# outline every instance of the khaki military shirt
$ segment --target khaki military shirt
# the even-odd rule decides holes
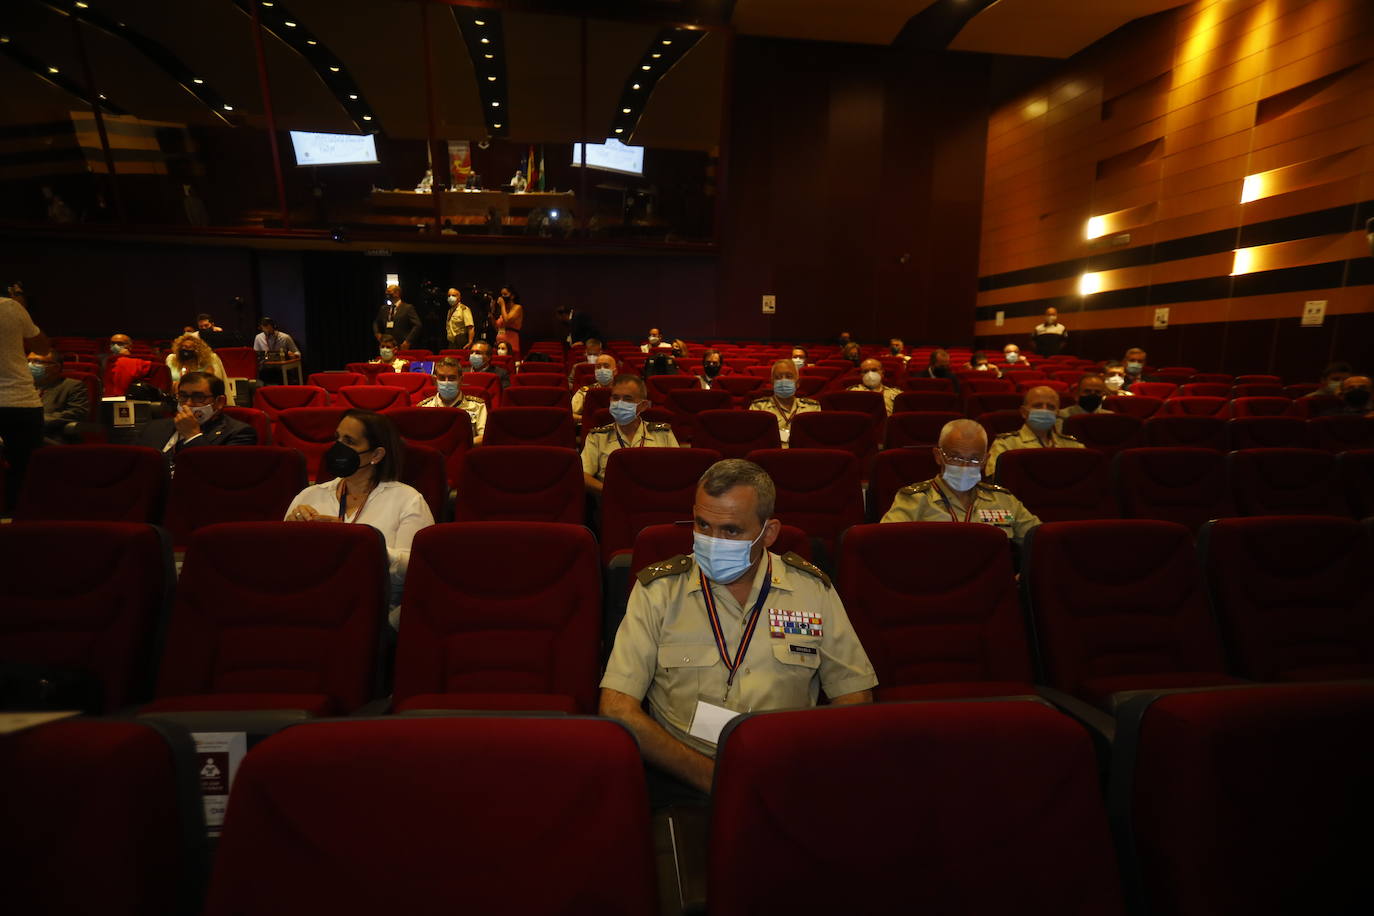
[[[617,425],[613,423],[593,429],[587,434],[581,455],[583,469],[585,473],[603,481],[607,462],[612,453],[621,448],[658,447],[680,448],[669,424],[641,421],[635,433],[627,438]]]
[[[818,401],[803,397],[795,397],[790,410],[784,408],[776,396],[770,396],[752,401],[749,406],[749,410],[762,410],[773,414],[777,419],[782,447],[787,448],[789,443],[791,422],[798,414],[819,411],[821,407]]]
[[[576,418],[582,416],[587,392],[594,387],[599,388],[604,387],[609,388],[609,386],[592,385],[594,386],[583,386],[573,393],[571,401],[571,411]]]
[[[902,522],[921,522],[964,521],[993,525],[1004,531],[1013,542],[1020,546],[1027,532],[1042,523],[1008,489],[983,481],[974,486],[971,512],[956,506],[947,497],[947,484],[936,478],[904,487],[899,491],[892,505],[881,519],[881,523]]]
[[[814,707],[821,688],[832,698],[874,688],[877,682],[874,670],[850,623],[839,596],[825,575],[793,553],[782,557],[772,554],[770,588],[749,646],[727,698],[730,708],[746,712]],[[698,698],[724,698],[729,671],[721,658],[703,601],[702,580],[692,556],[679,556],[642,570],[630,597],[601,686],[640,699],[647,695],[652,716],[675,738],[711,757],[715,746],[688,735]],[[759,563],[745,605],[738,603],[723,584],[711,584],[728,652],[737,652],[746,620],[770,571],[767,563]]]
[[[895,399],[900,394],[900,390],[889,386],[884,386],[880,389],[875,389],[883,394],[887,414],[891,416],[894,410]],[[860,384],[848,388],[847,391],[875,391]]]
[[[474,441],[478,440],[483,436],[487,419],[487,409],[485,401],[480,398],[465,395],[461,395],[457,403],[450,405],[443,403],[440,395],[436,394],[420,402],[415,406],[424,408],[437,407],[455,407],[468,413],[470,419]]]
[[[997,459],[1003,452],[1022,449],[1049,448],[1084,448],[1084,444],[1073,437],[1056,430],[1046,434],[1050,445],[1043,444],[1035,432],[1028,426],[1024,424],[1019,430],[999,435],[992,442],[989,452],[986,473],[990,475],[994,474]]]

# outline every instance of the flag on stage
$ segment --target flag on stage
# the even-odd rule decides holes
[[[538,169],[538,190],[542,192],[546,190],[544,150],[542,144],[540,147],[540,155]]]
[[[526,190],[531,191],[536,190],[536,182],[538,178],[536,170],[536,164],[533,143],[529,148],[526,173]]]

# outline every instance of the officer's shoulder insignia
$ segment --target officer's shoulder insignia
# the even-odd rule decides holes
[[[999,434],[995,438],[995,440],[1009,440],[1019,438],[1020,430],[1017,430]]]
[[[646,428],[651,432],[666,432],[671,430],[671,424],[667,422],[646,422]]]
[[[828,590],[832,588],[832,583],[826,573],[794,552],[789,551],[781,558],[786,565],[805,572],[821,580]]]
[[[931,489],[933,481],[928,480],[926,481],[914,483],[904,487],[898,492],[901,494],[911,496],[926,492]]]
[[[645,567],[637,574],[637,578],[641,585],[646,586],[657,579],[667,576],[683,574],[688,571],[691,565],[691,559],[686,555],[679,554],[666,560],[655,563]]]
[[[593,428],[590,432],[591,434],[610,433],[614,427],[614,423],[605,424],[605,425]]]
[[[987,481],[981,481],[976,485],[983,490],[1005,493],[1011,494],[1011,491],[1004,487]]]
[[[801,397],[797,399],[802,405],[815,406],[819,407],[820,405],[819,401],[809,398]]]
[[[766,405],[770,403],[770,398],[760,398],[754,400],[750,402],[750,409],[754,408],[759,405]]]
[[[1075,436],[1068,434],[1056,432],[1057,436],[1066,440],[1074,442],[1080,442]]]
[[[577,393],[581,393],[585,394],[589,390],[590,386],[584,385],[579,388]]]

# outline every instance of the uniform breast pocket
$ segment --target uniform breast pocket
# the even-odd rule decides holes
[[[772,647],[775,660],[782,665],[785,674],[809,678],[820,665],[820,641],[816,639],[798,639],[790,638],[782,641],[775,641]]]
[[[719,657],[715,644],[709,645],[671,645],[661,646],[658,650],[658,663],[660,674],[670,691],[689,691],[694,695],[700,691],[701,673],[715,665]]]

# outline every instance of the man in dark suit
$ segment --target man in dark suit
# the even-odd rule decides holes
[[[62,372],[62,355],[55,349],[49,353],[29,352],[28,365],[43,404],[44,441],[49,444],[61,444],[63,428],[69,423],[90,420],[90,398],[85,384],[79,380],[65,377]]]
[[[213,374],[195,371],[183,374],[177,389],[178,410],[176,416],[152,421],[142,431],[139,444],[163,451],[169,465],[174,465],[176,455],[188,448],[207,446],[257,445],[257,435],[254,428],[223,414],[227,402],[224,381]]]
[[[419,338],[423,322],[414,306],[402,300],[400,286],[391,285],[386,289],[386,303],[381,307],[373,324],[374,335],[379,339],[384,334],[389,334],[399,341],[401,349],[410,349]]]
[[[589,338],[600,338],[600,332],[596,327],[592,318],[580,309],[565,306],[561,306],[555,310],[557,320],[568,327],[566,338],[569,345],[585,342]]]

